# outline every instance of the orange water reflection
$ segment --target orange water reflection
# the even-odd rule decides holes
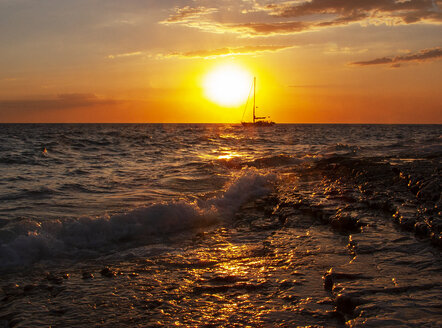
[[[201,158],[212,160],[222,160],[226,161],[233,160],[245,160],[253,158],[252,154],[251,154],[244,152],[240,152],[231,148],[227,147],[219,147],[218,149],[214,149],[208,153],[202,153],[198,156]]]

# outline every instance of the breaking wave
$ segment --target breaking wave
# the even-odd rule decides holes
[[[271,174],[263,174],[251,169],[242,171],[218,196],[210,199],[193,202],[188,202],[181,200],[172,202],[155,204],[145,207],[136,208],[126,213],[109,216],[95,217],[83,217],[75,219],[38,221],[30,219],[20,220],[9,223],[0,230],[0,261],[3,269],[31,264],[42,259],[50,259],[54,257],[77,257],[88,256],[118,248],[143,245],[149,244],[155,238],[179,232],[205,227],[231,218],[241,205],[253,198],[262,196],[269,192],[275,176]]]

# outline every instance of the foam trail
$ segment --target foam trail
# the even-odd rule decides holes
[[[137,245],[149,243],[155,237],[193,229],[210,225],[220,221],[230,219],[240,206],[252,198],[262,196],[269,192],[269,186],[275,178],[272,174],[261,175],[255,170],[250,169],[241,171],[239,175],[226,189],[220,196],[205,201],[190,203],[181,201],[151,205],[147,207],[137,208],[124,214],[94,218],[90,217],[83,217],[73,220],[62,221],[58,220],[39,222],[31,220],[24,220],[6,226],[0,232],[0,258],[1,268],[5,268],[31,264],[39,260],[67,256],[74,257],[114,248],[124,243],[133,242]]]

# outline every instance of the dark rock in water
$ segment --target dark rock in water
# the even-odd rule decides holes
[[[274,205],[278,204],[279,200],[279,199],[278,195],[274,194],[272,194],[270,195],[265,198],[268,204],[273,205]]]
[[[414,218],[410,217],[400,217],[399,222],[400,225],[404,228],[408,230],[412,230],[414,227],[416,222]]]
[[[346,314],[352,315],[354,311],[354,310],[358,304],[357,300],[356,300],[345,294],[340,294],[335,298],[336,310],[339,312]]]
[[[394,167],[391,168],[391,169],[393,173],[397,174],[398,175],[402,174],[401,173],[401,172],[398,168]]]
[[[51,273],[47,273],[46,278],[49,282],[57,284],[62,284],[63,280],[63,278],[56,276],[55,275]]]
[[[339,212],[331,219],[330,223],[333,228],[341,232],[355,232],[360,231],[361,224],[358,219],[355,218],[344,214]]]
[[[325,275],[324,273],[323,279],[324,289],[328,291],[332,291],[334,282],[333,279],[332,272],[331,270],[333,269],[330,269]]]
[[[439,200],[441,191],[440,186],[438,182],[434,180],[430,182],[423,185],[421,189],[417,192],[416,196],[419,200],[430,201],[435,201]]]
[[[82,277],[82,279],[93,279],[94,277],[95,276],[91,273],[87,272],[83,272]]]
[[[414,230],[416,234],[416,235],[423,236],[428,236],[430,233],[430,227],[426,222],[422,222],[422,221],[420,222],[416,222],[416,224],[414,226]]]
[[[149,301],[145,301],[145,305],[148,310],[151,310],[159,307],[165,303],[161,300],[147,300]]]
[[[116,272],[112,271],[109,267],[104,267],[100,272],[101,275],[106,277],[111,278],[116,276]]]
[[[12,296],[16,296],[20,294],[21,294],[21,292],[20,285],[13,283],[7,285],[2,287],[3,293],[7,296],[5,297]]]
[[[36,287],[36,285],[32,284],[28,284],[30,285],[25,285],[23,289],[24,293],[28,293],[35,289]]]
[[[416,181],[412,179],[411,178],[408,184],[409,187],[411,192],[416,195],[419,192],[420,188],[421,181]]]
[[[431,243],[436,246],[442,248],[442,234],[440,233],[432,233],[431,236]]]
[[[210,279],[209,278],[209,282],[214,283],[234,283],[239,281],[243,281],[244,279],[240,277],[232,275],[228,275],[224,276],[217,276]]]
[[[436,232],[438,233],[442,232],[442,218],[440,217],[432,217],[431,219],[430,217],[431,227],[432,231],[436,233]]]
[[[398,210],[392,215],[393,221],[394,222],[396,223],[399,224],[401,216],[399,212],[399,210]]]
[[[50,313],[54,315],[59,316],[64,315],[67,311],[67,309],[65,308],[58,308],[50,310]]]
[[[364,275],[356,273],[355,274],[351,273],[343,273],[335,272],[332,267],[324,274],[323,279],[324,289],[328,291],[333,291],[334,284],[336,281],[343,280],[351,280],[364,279],[368,279]]]
[[[279,285],[279,288],[282,289],[287,289],[292,287],[296,285],[300,285],[301,283],[299,281],[295,280],[282,280]]]
[[[355,255],[356,253],[357,244],[356,241],[353,240],[351,235],[349,236],[349,240],[347,246],[347,247],[349,250],[351,254]]]
[[[287,302],[292,303],[296,303],[298,300],[298,296],[290,294],[285,294],[281,296],[282,299]]]
[[[70,277],[69,273],[64,273],[62,276],[63,279],[69,279]]]

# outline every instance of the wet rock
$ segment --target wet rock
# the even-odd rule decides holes
[[[286,301],[290,303],[296,303],[298,301],[298,297],[296,295],[290,294],[284,294],[280,297],[285,301]]]
[[[264,208],[264,212],[265,216],[270,216],[272,215],[274,211],[273,206],[267,206]]]
[[[51,309],[50,312],[52,314],[58,316],[64,315],[67,311],[67,309],[65,308],[54,308],[56,309]]]
[[[278,220],[281,225],[285,225],[285,224],[287,221],[287,216],[279,215],[278,218]]]
[[[351,216],[338,212],[338,214],[331,219],[330,223],[333,228],[341,232],[355,232],[360,231],[360,227],[363,225],[359,222],[359,220]]]
[[[145,300],[145,305],[148,310],[150,310],[155,309],[163,305],[164,301],[162,300],[147,300],[146,302]]]
[[[301,285],[301,283],[299,281],[295,280],[281,280],[279,284],[280,289],[287,289],[292,287],[296,285]]]
[[[402,174],[400,170],[398,168],[394,167],[391,168],[391,169],[393,173],[397,174],[399,176]]]
[[[399,212],[399,210],[398,210],[392,215],[393,221],[393,222],[397,223],[398,225],[401,217],[401,216]]]
[[[333,288],[333,285],[334,283],[332,274],[331,269],[323,276],[323,281],[324,289],[331,292]]]
[[[363,279],[367,279],[367,277],[361,274],[357,273],[343,273],[335,272],[333,268],[331,268],[323,275],[323,279],[324,289],[328,291],[335,291],[334,289],[334,285],[336,281],[343,280],[352,280]]]
[[[63,278],[55,275],[52,273],[47,273],[46,278],[49,282],[57,284],[62,284],[63,280]]]
[[[24,294],[25,293],[29,293],[37,287],[36,285],[32,284],[27,284],[29,285],[25,285],[23,289]]]
[[[244,278],[232,275],[228,275],[224,276],[217,276],[212,278],[208,280],[211,283],[215,283],[224,284],[231,283],[235,283],[239,281],[243,281],[245,280]]]
[[[7,296],[5,297],[12,296],[19,296],[17,295],[21,294],[21,290],[20,285],[13,283],[7,285],[2,287],[3,293]]]
[[[276,194],[270,194],[270,195],[264,198],[268,204],[272,205],[276,205],[280,201],[278,195]]]
[[[354,311],[354,310],[358,304],[357,300],[353,298],[346,294],[340,294],[335,298],[336,310],[336,311],[340,312],[344,314],[352,315]]]
[[[107,278],[111,278],[116,276],[116,272],[112,271],[109,267],[104,267],[100,272],[101,275],[107,277]]]
[[[318,301],[317,300],[317,304],[333,305],[334,305],[334,299],[333,299],[329,297],[326,297],[322,299]]]
[[[202,285],[204,286],[197,286],[193,288],[193,293],[197,294],[208,293],[223,293],[227,292],[230,288],[232,288],[234,287],[230,285],[210,286],[206,286]]]
[[[432,233],[431,236],[431,242],[434,246],[442,248],[442,234],[440,233]]]
[[[440,186],[438,182],[433,180],[423,185],[421,189],[417,192],[416,196],[419,200],[428,201],[438,201],[440,197],[441,189],[440,191]]]
[[[305,275],[301,272],[295,270],[295,271],[292,272],[291,275],[298,276],[303,276]]]
[[[39,289],[45,291],[49,291],[49,292],[53,290],[54,286],[53,285],[49,285],[44,283],[40,284],[36,287]]]
[[[55,297],[67,288],[63,287],[64,286],[51,286],[52,288],[50,290],[52,298],[53,297]]]
[[[356,241],[355,242],[350,234],[349,239],[347,246],[347,247],[349,250],[351,254],[355,255],[356,253],[357,244]]]
[[[419,192],[421,183],[422,183],[421,181],[417,181],[413,179],[410,179],[408,184],[408,188],[409,186],[411,192],[415,195]]]
[[[94,277],[95,276],[91,273],[87,272],[83,272],[82,275],[82,279],[93,279]]]
[[[438,233],[442,232],[442,218],[440,217],[431,217],[430,220],[431,230],[436,233],[436,232]]]
[[[415,219],[412,217],[405,217],[401,216],[399,220],[399,225],[400,223],[401,227],[407,230],[412,230],[414,227],[416,223]]]
[[[430,233],[430,227],[426,222],[420,221],[422,222],[416,222],[414,226],[414,230],[416,234],[416,235],[423,236],[428,236]]]

